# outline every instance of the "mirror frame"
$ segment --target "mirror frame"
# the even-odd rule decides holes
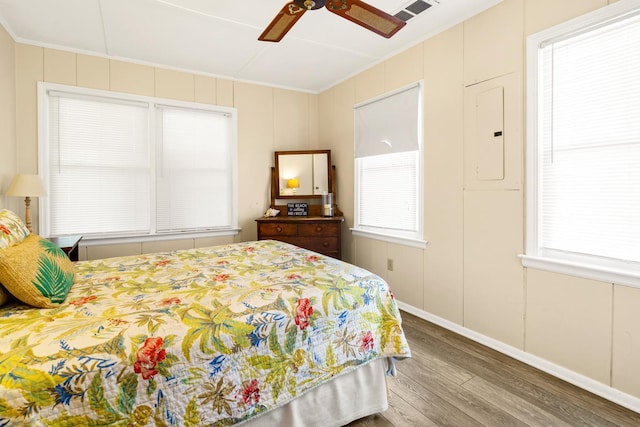
[[[290,151],[277,151],[274,153],[275,163],[275,184],[279,186],[275,188],[275,199],[321,199],[323,195],[306,194],[284,195],[280,195],[279,182],[280,184],[280,171],[279,167],[280,165],[279,156],[283,155],[318,154],[327,154],[327,168],[326,172],[327,178],[327,186],[328,192],[332,192],[332,177],[331,150],[294,150]]]

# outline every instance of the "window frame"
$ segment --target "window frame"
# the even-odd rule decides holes
[[[418,127],[417,131],[418,155],[416,181],[416,189],[417,229],[415,233],[405,232],[398,232],[363,226],[360,223],[359,200],[359,174],[358,159],[355,155],[355,149],[357,134],[354,126],[354,226],[350,229],[353,235],[424,249],[428,243],[424,238],[424,140],[423,136],[424,118],[424,81],[415,82],[354,105],[354,120],[355,118],[355,110],[360,106],[380,101],[411,89],[417,86],[418,90],[417,117]]]
[[[610,283],[621,284],[640,288],[640,272],[636,263],[613,259],[607,260],[602,257],[560,252],[556,250],[544,249],[540,246],[541,219],[538,213],[540,208],[539,192],[542,185],[541,176],[543,145],[540,134],[540,108],[538,96],[543,79],[540,69],[541,44],[560,38],[565,38],[580,34],[613,21],[622,16],[638,10],[640,0],[630,0],[617,2],[592,12],[531,35],[527,37],[526,46],[527,63],[526,104],[527,109],[526,118],[527,129],[526,138],[526,238],[525,254],[519,256],[524,267],[542,270]]]
[[[148,122],[151,170],[150,179],[151,180],[149,213],[151,224],[151,233],[97,235],[84,235],[83,240],[85,246],[93,246],[107,244],[138,243],[142,242],[225,236],[234,236],[239,233],[238,194],[238,145],[237,108],[154,97],[44,82],[38,82],[37,90],[38,126],[38,167],[45,188],[49,193],[49,166],[50,162],[49,123],[50,116],[48,91],[69,93],[73,95],[111,99],[116,102],[140,102],[148,104]],[[230,149],[231,165],[230,183],[231,201],[231,226],[223,228],[164,232],[158,232],[156,221],[157,209],[155,192],[157,167],[156,160],[156,153],[160,144],[158,137],[159,131],[156,124],[156,118],[159,110],[158,105],[186,109],[193,109],[228,114],[231,121]],[[49,205],[47,196],[39,199],[39,231],[44,235],[49,235]]]

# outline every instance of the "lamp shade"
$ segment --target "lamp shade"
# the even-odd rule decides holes
[[[5,195],[10,196],[30,197],[45,196],[46,192],[38,174],[17,174],[13,179],[6,192]]]
[[[299,179],[297,178],[292,178],[287,180],[287,187],[290,188],[298,188],[299,186]]]

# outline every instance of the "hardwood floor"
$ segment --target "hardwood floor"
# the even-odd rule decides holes
[[[412,351],[412,358],[397,363],[397,378],[389,378],[390,406],[386,412],[370,416],[351,423],[348,427],[468,426],[640,426],[640,414],[626,409],[482,345],[407,313],[402,312],[403,326]]]

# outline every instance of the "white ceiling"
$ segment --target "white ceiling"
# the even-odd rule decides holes
[[[413,18],[392,38],[386,39],[324,9],[307,11],[280,43],[261,42],[256,39],[288,0],[0,0],[0,22],[17,42],[121,59],[221,77],[317,93],[496,4],[502,0],[425,0],[433,6]],[[370,4],[393,15],[416,0],[368,0]]]

